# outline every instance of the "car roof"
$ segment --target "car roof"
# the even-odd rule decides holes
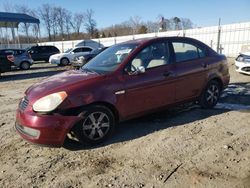
[[[143,38],[127,41],[122,43],[126,44],[124,43],[129,44],[129,43],[134,44],[141,44],[146,43],[151,41],[164,40],[162,39],[175,40],[181,40],[192,41],[198,43],[202,43],[203,45],[203,43],[195,39],[187,37],[171,36],[173,37],[155,37]]]
[[[86,47],[89,48],[93,49],[93,47],[89,46],[75,46],[73,49]]]

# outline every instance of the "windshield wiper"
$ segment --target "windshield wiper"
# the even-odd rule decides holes
[[[99,74],[99,73],[91,69],[85,68],[86,67],[81,67],[81,70],[87,72]]]

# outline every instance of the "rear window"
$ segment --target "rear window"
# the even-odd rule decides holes
[[[176,62],[180,62],[185,61],[192,60],[205,57],[206,56],[205,51],[192,44],[187,43],[183,42],[172,42],[175,53]]]

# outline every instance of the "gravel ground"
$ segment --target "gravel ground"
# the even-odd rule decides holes
[[[61,148],[52,148],[42,147],[28,143],[20,138],[13,128],[15,120],[15,110],[26,88],[44,78],[64,70],[64,68],[42,63],[32,66],[31,70],[25,71],[15,71],[3,74],[0,83],[0,187],[111,187],[144,187],[148,188],[177,187],[226,187],[250,187],[250,86],[250,76],[243,75],[234,71],[233,60],[229,59],[231,82],[229,88],[225,91],[218,107],[211,110],[205,110],[198,107],[189,105],[168,110],[122,123],[117,127],[117,131],[109,141],[95,148],[87,148],[70,142]]]

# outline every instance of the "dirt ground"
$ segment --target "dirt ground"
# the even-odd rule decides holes
[[[52,75],[64,69],[48,64],[35,64],[30,71],[15,71],[3,74],[4,77],[0,80],[0,187],[82,187],[86,188],[105,187],[136,187],[140,188],[185,187],[209,187],[213,188],[250,187],[250,76],[243,75],[234,71],[233,61],[231,58],[229,62],[230,67],[231,79],[230,87],[225,91],[218,107],[211,110],[202,109],[197,106],[188,106],[176,108],[123,123],[118,126],[116,132],[110,140],[102,145],[95,148],[81,147],[70,142],[61,148],[54,148],[42,147],[28,143],[22,139],[15,131],[13,127],[15,122],[15,110],[26,89],[32,84],[37,82],[45,77]]]

